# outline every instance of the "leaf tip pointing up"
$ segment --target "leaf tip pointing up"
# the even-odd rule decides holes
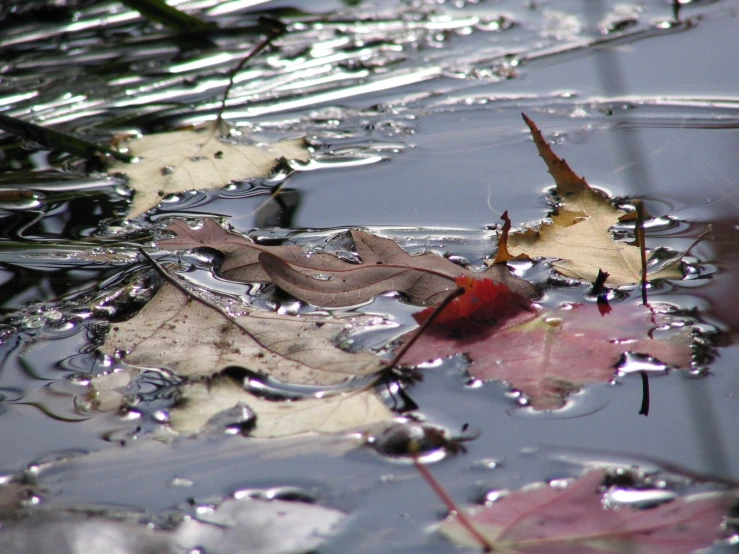
[[[537,148],[539,154],[545,162],[556,183],[557,193],[563,196],[581,192],[591,188],[584,178],[577,175],[569,166],[565,160],[557,156],[543,137],[542,133],[533,121],[529,117],[522,113],[522,116],[530,131]]]
[[[528,255],[524,254],[512,255],[508,249],[508,236],[512,225],[507,210],[502,214],[501,218],[504,222],[498,241],[498,249],[492,264],[505,263],[512,260],[521,260],[530,259]]]

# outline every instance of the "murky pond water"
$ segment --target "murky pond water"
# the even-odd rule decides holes
[[[239,183],[222,190],[175,194],[141,217],[125,220],[131,193],[123,178],[109,177],[82,159],[6,135],[0,136],[0,297],[4,320],[0,330],[0,465],[9,494],[0,493],[0,515],[15,510],[19,494],[25,509],[74,508],[76,514],[134,513],[164,529],[179,517],[242,490],[283,488],[354,516],[320,552],[452,552],[459,548],[426,529],[447,512],[414,467],[329,435],[289,442],[226,435],[174,440],[162,432],[177,383],[153,371],[136,383],[137,410],[98,413],[83,401],[88,378],[115,363],[96,353],[110,320],[118,321],[146,303],[156,280],[134,249],[151,243],[171,217],[225,217],[237,230],[263,241],[346,248],[338,234],[356,226],[385,235],[413,253],[429,250],[460,257],[478,270],[494,248],[501,214],[507,209],[515,226],[540,221],[550,209],[545,192],[553,185],[520,117],[526,111],[575,171],[616,197],[642,197],[651,215],[672,217],[672,223],[649,232],[648,244],[684,251],[711,223],[713,234],[690,251],[691,278],[661,282],[649,298],[691,312],[714,342],[711,358],[690,371],[672,371],[652,379],[649,417],[638,415],[643,385],[637,374],[583,389],[562,410],[537,412],[527,407],[502,383],[472,381],[460,357],[423,370],[424,380],[405,390],[421,419],[459,434],[466,423],[478,436],[463,453],[430,465],[437,477],[460,504],[481,500],[489,490],[514,489],[535,481],[574,477],[586,466],[632,466],[676,476],[679,469],[725,481],[739,479],[739,377],[736,360],[739,181],[739,99],[735,39],[739,23],[739,0],[683,2],[675,20],[675,5],[661,0],[627,4],[610,1],[366,2],[180,2],[176,5],[220,25],[207,40],[174,35],[115,2],[18,2],[0,11],[5,29],[0,40],[0,112],[106,143],[114,133],[136,130],[146,133],[215,118],[232,69],[260,36],[257,15],[274,15],[288,24],[288,32],[236,77],[224,117],[262,139],[307,137],[313,157],[268,178]],[[244,294],[243,285],[220,281],[209,272],[209,256],[185,256],[194,280],[232,294]],[[384,295],[358,310],[370,314],[390,314],[401,328],[412,329],[411,307]],[[590,287],[580,285],[549,290],[543,305],[580,301]],[[276,184],[283,184],[287,206],[263,208]],[[107,296],[135,282],[136,291],[112,301]],[[394,333],[357,338],[375,347]],[[48,531],[36,551],[48,551],[55,535]],[[543,282],[548,275],[534,268],[526,277]],[[146,552],[143,546],[128,545],[126,552]]]

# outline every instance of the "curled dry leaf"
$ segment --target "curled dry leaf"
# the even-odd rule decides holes
[[[609,283],[615,286],[627,285],[640,283],[642,266],[639,246],[614,241],[609,230],[626,213],[614,207],[608,198],[590,187],[586,180],[574,173],[565,161],[557,156],[546,142],[535,124],[524,115],[524,119],[529,127],[540,155],[546,163],[556,183],[556,192],[561,205],[552,217],[552,223],[542,224],[538,231],[529,230],[524,233],[514,233],[509,236],[508,248],[512,256],[524,254],[534,257],[559,258],[552,265],[561,273],[567,276],[590,282],[594,281],[600,268],[609,273]],[[650,279],[683,277],[677,266],[671,265],[656,273],[648,275]]]
[[[350,233],[362,263],[354,264],[327,253],[315,252],[308,254],[299,246],[292,245],[272,246],[261,246],[247,238],[226,231],[215,221],[206,219],[200,228],[194,230],[185,221],[175,220],[165,229],[176,234],[176,238],[160,240],[159,247],[166,249],[210,247],[226,254],[221,269],[224,276],[230,279],[248,282],[273,282],[285,291],[302,300],[322,307],[343,307],[363,303],[384,292],[397,291],[406,294],[412,304],[431,305],[438,303],[448,292],[456,287],[454,280],[457,276],[483,277],[507,284],[512,289],[528,297],[535,297],[539,293],[532,284],[511,274],[504,264],[494,264],[483,273],[473,272],[431,252],[418,255],[409,254],[393,241],[354,228]]]
[[[130,140],[126,144],[131,154],[140,159],[135,163],[113,162],[108,172],[122,172],[128,175],[130,187],[135,191],[130,217],[136,217],[158,205],[162,196],[192,190],[218,189],[233,181],[268,176],[276,161],[282,158],[308,160],[309,155],[302,140],[287,140],[265,146],[246,144],[237,144],[220,140],[214,122],[195,129],[189,129],[153,134]]]
[[[394,242],[359,230],[352,230],[351,234],[362,261],[360,265],[347,263],[344,269],[318,271],[313,267],[290,263],[277,255],[267,252],[260,254],[259,261],[270,278],[277,286],[301,300],[323,307],[343,307],[367,302],[377,295],[389,291],[397,291],[406,295],[411,303],[424,306],[431,306],[438,303],[452,290],[456,289],[455,278],[462,276],[478,279],[483,277],[507,284],[510,288],[530,297],[536,296],[537,290],[531,283],[513,276],[503,264],[492,265],[485,273],[473,272],[433,253],[427,253],[415,256],[407,253]]]
[[[602,315],[595,305],[582,305],[536,315],[526,309],[523,297],[518,304],[509,294],[491,296],[480,292],[478,306],[489,298],[488,317],[481,308],[477,315],[452,318],[433,323],[403,358],[406,363],[420,363],[432,359],[463,353],[470,359],[469,373],[479,379],[504,381],[526,394],[534,409],[558,409],[564,406],[567,395],[580,389],[584,384],[609,381],[614,378],[616,364],[626,352],[643,353],[673,367],[688,367],[692,358],[690,345],[692,341],[690,329],[683,326],[655,335],[654,330],[671,322],[668,316],[650,311],[644,306],[628,304],[612,304],[610,313]],[[467,302],[464,294],[450,305],[453,314],[456,301]],[[416,317],[423,320],[423,311]]]
[[[267,246],[260,245],[248,238],[225,230],[219,223],[212,219],[204,219],[201,226],[195,230],[182,220],[174,220],[164,229],[176,234],[176,237],[159,241],[158,246],[166,250],[174,250],[204,247],[212,248],[225,254],[221,270],[224,277],[233,280],[253,283],[271,281],[260,264],[258,258],[260,252],[270,252],[289,262],[311,266],[320,271],[344,268],[351,265],[330,254],[318,252],[308,254],[301,246],[293,245]]]
[[[241,328],[215,310],[196,301],[167,281],[148,304],[130,320],[114,324],[101,348],[104,353],[111,355],[118,351],[126,352],[125,359],[129,364],[169,368],[184,376],[210,376],[230,366],[238,366],[265,373],[280,381],[297,384],[322,385],[337,384],[361,375],[373,374],[383,368],[380,358],[368,353],[348,353],[338,348],[334,341],[346,329],[347,322],[328,317],[288,316],[253,309],[235,318]]]
[[[249,426],[248,435],[255,438],[279,438],[311,433],[332,433],[345,431],[392,419],[393,414],[372,390],[365,389],[342,393],[322,398],[309,398],[292,401],[274,401],[261,398],[247,392],[233,379],[224,376],[209,384],[200,382],[183,385],[181,401],[170,412],[170,424],[174,430],[184,433],[196,433],[215,425],[221,426],[240,422],[218,421],[223,413],[227,419],[230,410],[238,420],[239,413],[246,407],[256,415],[253,427]]]
[[[547,485],[529,486],[505,496],[491,505],[474,510],[468,516],[475,528],[489,541],[495,552],[505,552],[523,554],[600,554],[609,553],[660,554],[687,554],[706,547],[726,535],[720,524],[737,496],[736,491],[692,495],[678,498],[655,507],[641,510],[625,506],[605,509],[601,492],[602,471],[596,469],[562,488]],[[480,546],[456,518],[451,518],[438,525],[441,532],[455,542],[465,546]]]

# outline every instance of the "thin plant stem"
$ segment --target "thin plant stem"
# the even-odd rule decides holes
[[[223,120],[223,114],[225,110],[227,101],[234,84],[235,77],[251,59],[268,47],[274,39],[281,35],[285,30],[285,26],[281,22],[270,20],[268,21],[274,24],[265,38],[261,41],[244,57],[233,71],[230,76],[229,82],[224,92],[220,108],[217,115],[215,128],[217,128]]]
[[[456,504],[448,493],[425,465],[419,461],[417,456],[414,456],[413,460],[416,468],[432,489],[451,512],[455,513],[457,518],[460,523],[474,538],[483,548],[483,552],[493,552],[494,549],[490,542],[477,530],[467,516]]]
[[[644,206],[642,200],[635,200],[634,204],[637,216],[635,233],[636,235],[636,241],[640,250],[641,258],[641,293],[643,304],[648,307],[647,289],[648,285],[647,274],[647,265],[646,246],[644,222],[645,218]]]
[[[451,291],[435,308],[426,320],[416,331],[406,344],[402,346],[398,352],[387,365],[387,367],[395,367],[401,359],[426,330],[441,312],[448,306],[451,301],[465,293],[465,289],[463,287],[459,287]]]
[[[642,382],[642,402],[639,414],[640,415],[648,416],[650,407],[650,393],[648,376],[645,371],[639,371]]]

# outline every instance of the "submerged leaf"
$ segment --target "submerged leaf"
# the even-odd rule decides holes
[[[614,286],[637,284],[641,282],[642,263],[639,247],[623,242],[614,241],[609,230],[626,213],[614,207],[608,198],[590,187],[586,180],[573,172],[565,161],[557,156],[546,142],[533,122],[524,115],[540,155],[545,161],[557,185],[556,190],[560,206],[552,217],[552,223],[544,223],[538,231],[529,231],[509,235],[508,247],[512,255],[526,254],[532,257],[559,258],[552,265],[561,273],[567,276],[590,282],[594,281],[601,269],[609,273],[609,283]],[[683,277],[676,266],[672,266],[649,275],[650,279]]]
[[[170,368],[185,376],[210,376],[230,366],[238,366],[265,373],[280,381],[295,384],[328,385],[341,383],[357,376],[375,373],[383,367],[380,358],[368,353],[349,353],[339,349],[335,344],[337,338],[345,329],[348,322],[329,317],[289,316],[253,309],[235,318],[241,328],[215,310],[196,301],[168,282],[163,285],[154,298],[133,318],[112,327],[101,350],[111,355],[118,351],[126,352],[125,359],[129,364]]]
[[[404,361],[416,364],[430,359],[465,353],[471,361],[469,372],[478,379],[504,381],[526,394],[535,409],[557,409],[563,407],[567,395],[578,390],[586,383],[607,382],[614,378],[616,364],[625,352],[636,352],[651,356],[665,364],[675,367],[687,367],[691,360],[691,333],[689,328],[672,329],[665,338],[651,338],[655,329],[670,322],[666,316],[653,313],[643,306],[628,304],[613,304],[611,312],[603,316],[595,305],[582,305],[543,314],[532,319],[532,314],[523,311],[502,328],[500,320],[489,325],[460,323],[461,327],[447,323],[432,324],[405,356]]]
[[[268,176],[276,161],[282,158],[306,160],[310,157],[301,140],[286,140],[266,146],[222,142],[218,137],[213,123],[194,130],[182,130],[148,135],[128,141],[127,145],[132,155],[140,158],[138,162],[130,164],[118,162],[111,165],[109,172],[125,172],[129,178],[129,184],[135,191],[130,217],[136,217],[158,205],[162,196],[192,190],[218,189],[233,181]]]
[[[688,554],[724,537],[721,522],[736,498],[736,491],[695,495],[679,498],[649,509],[638,510],[627,506],[605,508],[600,490],[604,472],[596,469],[562,488],[542,484],[536,487],[530,486],[505,496],[491,505],[477,510],[467,516],[474,526],[491,544],[495,552],[526,554],[593,554],[616,553],[645,554]],[[438,525],[441,532],[455,542],[467,546],[480,546],[454,517]]]
[[[283,400],[268,400],[256,396],[246,391],[232,379],[225,377],[208,384],[200,382],[186,385],[182,388],[181,402],[170,413],[170,423],[175,430],[184,433],[197,433],[213,425],[214,419],[230,409],[248,407],[256,416],[253,427],[245,431],[251,438],[272,438],[293,436],[308,433],[331,433],[345,431],[392,419],[393,414],[372,390],[365,389],[318,398],[309,398],[291,401]],[[236,421],[233,426],[239,426],[240,422]]]

